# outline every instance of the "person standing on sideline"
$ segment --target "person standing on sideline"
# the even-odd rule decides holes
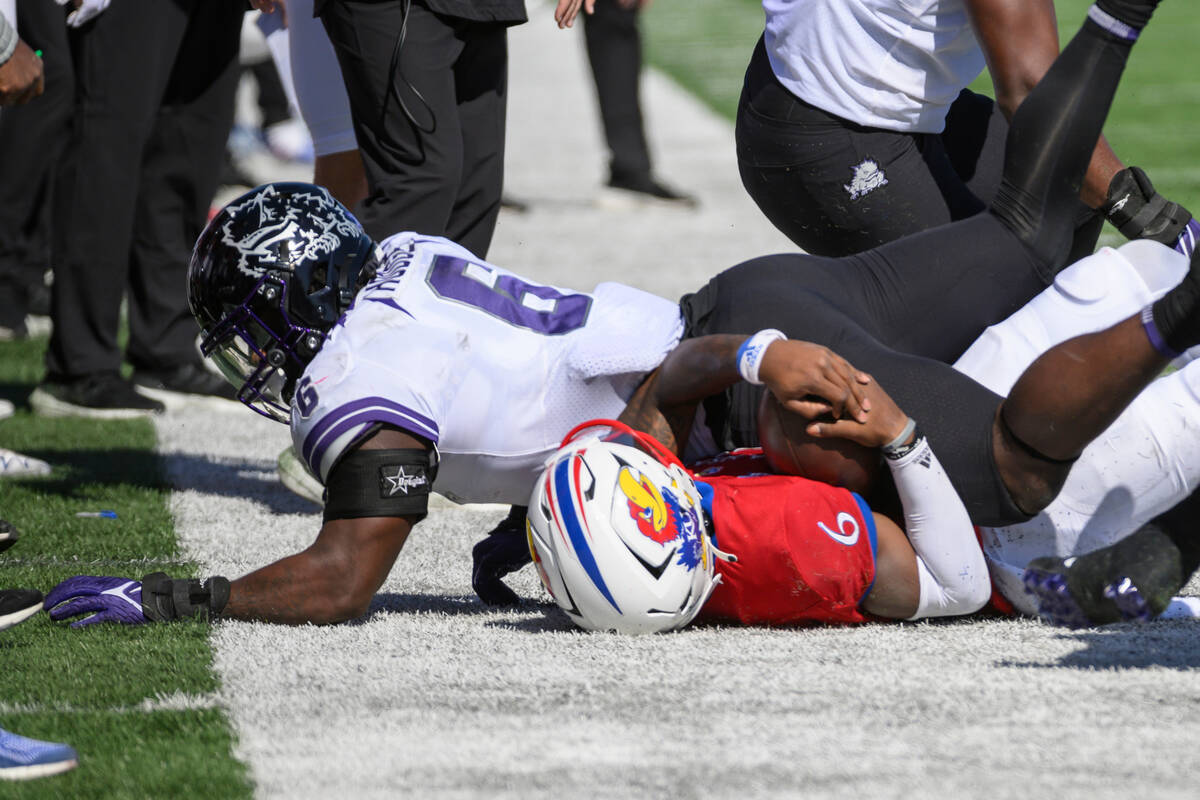
[[[76,89],[72,136],[58,175],[55,192],[54,279],[51,296],[52,331],[46,358],[47,375],[29,398],[35,412],[46,416],[127,417],[158,413],[164,406],[190,399],[233,396],[220,378],[204,367],[195,346],[196,332],[186,304],[184,278],[190,246],[203,227],[217,185],[224,148],[232,120],[240,26],[245,7],[239,0],[117,0],[80,0],[68,20]],[[123,299],[127,299],[129,340],[123,354],[117,339]],[[121,375],[122,355],[133,367],[132,382]]]

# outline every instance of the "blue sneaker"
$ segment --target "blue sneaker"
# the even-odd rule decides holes
[[[78,761],[76,751],[67,745],[31,739],[0,729],[0,779],[9,780],[23,780],[54,775],[76,768]]]

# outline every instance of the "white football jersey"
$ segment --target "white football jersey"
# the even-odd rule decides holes
[[[402,232],[382,242],[378,275],[360,291],[298,383],[292,406],[291,425],[295,450],[323,483],[339,458],[376,424],[392,425],[434,442],[441,458],[434,490],[455,501],[526,504],[543,462],[572,426],[589,419],[617,417],[643,376],[658,365],[679,341],[684,327],[678,304],[621,284],[602,283],[590,294],[535,283],[488,263],[447,239]]]
[[[981,540],[994,585],[1020,612],[1036,614],[1033,598],[1025,593],[1021,575],[1031,558],[1047,555],[1078,555],[1114,543],[1189,495],[1200,482],[1200,428],[1193,421],[1200,416],[1200,363],[1194,363],[1153,383],[1080,455],[1056,499],[1038,515],[1024,523],[998,528],[980,528]],[[1105,248],[1061,271],[1051,286],[1003,322],[989,328],[956,363],[955,368],[998,393],[1006,396],[1019,376],[1037,356],[1064,340],[1108,327],[1129,317],[1176,285],[1187,274],[1188,258],[1175,250],[1150,240],[1134,240],[1117,249]]]

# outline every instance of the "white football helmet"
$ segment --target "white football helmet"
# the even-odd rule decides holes
[[[713,555],[724,556],[711,544],[697,486],[677,458],[652,438],[614,421],[598,420],[582,424],[569,433],[537,482],[528,506],[527,527],[531,553],[541,580],[559,607],[581,628],[637,634],[676,630],[694,619],[720,579],[714,569]]]

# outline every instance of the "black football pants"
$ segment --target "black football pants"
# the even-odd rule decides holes
[[[122,358],[117,339],[121,301],[128,291],[129,341],[125,356],[136,367],[155,371],[199,360],[194,345],[198,330],[186,304],[185,273],[192,246],[206,220],[232,120],[241,24],[246,8],[240,0],[118,0],[86,26],[69,31],[76,78],[75,128],[56,183],[54,278],[51,313],[54,326],[47,355],[48,378],[58,380],[119,368]]]
[[[721,273],[701,290],[680,300],[690,335],[751,332],[776,327],[790,337],[824,344],[867,372],[921,425],[976,525],[1003,526],[1029,518],[1012,503],[992,458],[992,423],[1001,398],[949,366],[988,325],[998,323],[1042,290],[1067,261],[1073,232],[1074,201],[1131,47],[1088,21],[1016,113],[1008,138],[1004,179],[988,212],[897,240],[861,254],[836,259],[807,255],[778,255],[752,260]],[[705,403],[706,420],[720,446],[755,445],[759,388],[743,382]]]
[[[370,192],[358,212],[366,232],[377,241],[404,230],[449,237],[482,258],[486,256],[498,216],[503,182],[507,75],[507,30],[505,24],[473,22],[435,14],[419,1],[410,5],[399,0],[328,0],[319,13],[336,53],[346,86],[357,140],[363,159]]]
[[[737,113],[735,136],[739,169],[744,187],[771,223],[806,252],[834,257],[856,253],[903,236],[977,214],[994,201],[1000,184],[1008,124],[994,100],[964,89],[950,108],[941,134],[909,133],[862,126],[815,107],[796,97],[778,81],[770,66],[761,38],[748,65]],[[1103,221],[1102,216],[1075,199],[1076,231],[1072,254],[1075,260],[1093,252]],[[855,187],[855,171],[869,162],[879,169],[873,187]]]
[[[45,271],[50,267],[51,198],[54,170],[69,136],[74,94],[74,80],[64,18],[66,11],[55,3],[38,0],[17,0],[18,27],[21,37],[32,49],[43,51],[45,90],[41,96],[22,106],[14,106],[0,110],[0,326],[14,328],[22,322],[28,310],[31,288],[42,283]]]

